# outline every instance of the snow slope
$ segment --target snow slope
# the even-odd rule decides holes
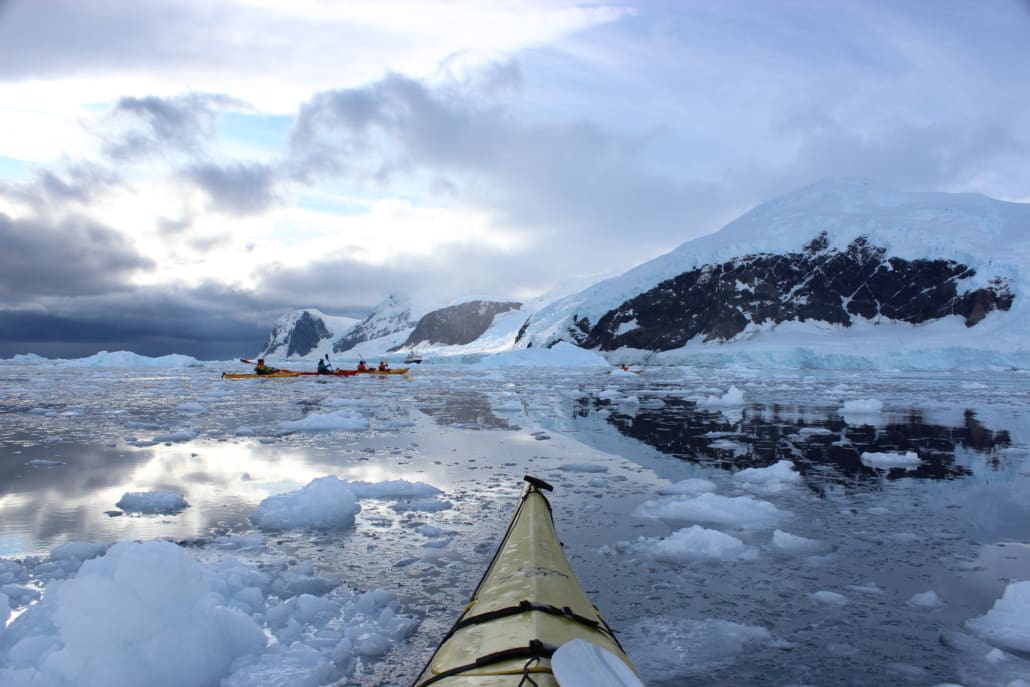
[[[996,348],[999,341],[1003,350],[1023,350],[1030,333],[1030,319],[1025,300],[1030,291],[1028,276],[1030,261],[1030,205],[1004,202],[979,195],[895,191],[866,180],[828,180],[760,205],[717,232],[695,239],[656,259],[545,306],[535,314],[521,345],[546,345],[563,336],[574,318],[588,318],[593,325],[608,311],[665,280],[708,264],[719,264],[749,254],[796,252],[824,231],[830,248],[843,249],[858,236],[867,236],[871,244],[885,248],[888,255],[906,259],[951,259],[973,267],[978,274],[965,282],[968,289],[980,288],[996,277],[1007,281],[1016,299],[1010,312],[995,312],[974,329],[946,327],[950,345]],[[932,327],[923,328],[904,325],[904,332],[933,341],[920,334],[941,334]],[[848,338],[852,333],[836,327],[835,335]],[[760,338],[774,344],[771,330]],[[714,344],[705,347],[724,349],[724,345]]]

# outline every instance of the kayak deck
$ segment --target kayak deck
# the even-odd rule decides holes
[[[574,639],[583,639],[613,654],[632,668],[632,665],[600,613],[587,598],[562,551],[553,522],[550,505],[540,490],[551,486],[528,476],[519,505],[504,538],[464,612],[444,639],[415,683],[414,687],[440,686],[513,687],[520,684],[558,687],[551,670],[551,656],[559,646]]]

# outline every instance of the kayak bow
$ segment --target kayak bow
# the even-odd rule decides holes
[[[580,638],[612,654],[632,669],[632,665],[609,627],[583,591],[562,551],[554,525],[550,505],[541,490],[553,488],[541,480],[527,475],[520,502],[503,540],[464,612],[443,640],[413,687],[510,687],[533,684],[543,687],[559,687],[552,671],[551,656],[566,642]]]

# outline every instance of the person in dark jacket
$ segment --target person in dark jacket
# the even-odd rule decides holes
[[[254,372],[259,375],[269,375],[279,371],[278,370],[265,364],[265,360],[263,358],[259,358],[255,367]]]
[[[331,375],[334,371],[332,366],[329,362],[328,354],[327,353],[323,359],[319,359],[318,364],[317,372],[321,375]]]

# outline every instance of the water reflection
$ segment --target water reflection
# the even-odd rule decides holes
[[[919,411],[873,424],[860,424],[861,418],[843,418],[832,412],[802,418],[795,406],[742,406],[729,413],[704,407],[683,398],[664,398],[661,403],[644,402],[638,407],[616,406],[603,399],[580,398],[575,413],[582,418],[599,411],[623,435],[634,438],[670,456],[731,471],[774,464],[780,460],[790,460],[818,492],[830,483],[879,483],[881,479],[911,478],[944,480],[969,476],[973,472],[957,458],[957,451],[980,453],[988,466],[1001,467],[997,451],[1011,445],[1009,432],[987,429],[970,410],[965,412],[961,426],[946,426],[926,421]],[[860,460],[863,453],[901,454],[914,451],[922,462],[916,469],[871,467]]]
[[[494,413],[490,399],[486,394],[473,391],[454,390],[446,394],[421,395],[417,397],[418,409],[431,417],[438,425],[468,429],[491,430],[511,430],[519,428]]]
[[[256,504],[271,494],[299,487],[326,472],[314,458],[300,451],[243,442],[224,442],[157,445],[143,449],[68,442],[31,445],[25,445],[0,453],[0,555],[43,552],[69,540],[114,540],[159,537],[193,537],[225,523],[244,523]],[[184,512],[172,516],[123,516],[114,506],[125,492],[164,490],[183,493],[190,505]]]

